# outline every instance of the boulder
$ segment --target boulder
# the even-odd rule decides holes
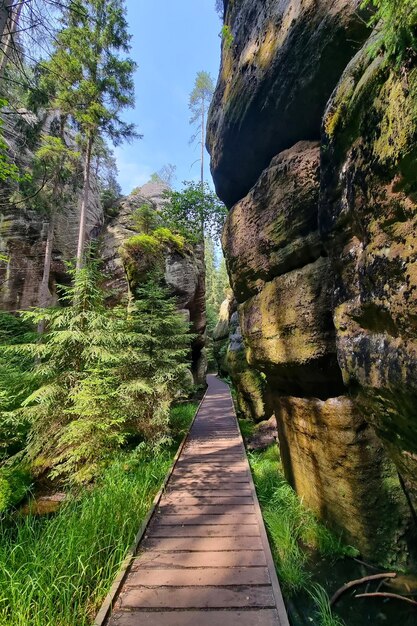
[[[211,168],[218,196],[230,207],[245,196],[274,156],[301,140],[318,140],[324,107],[344,68],[366,37],[367,31],[363,20],[357,14],[358,0],[266,0],[262,2],[251,0],[227,3],[225,25],[233,40],[224,36],[220,74],[210,110],[208,123],[207,146],[211,156]]]
[[[394,464],[389,461],[380,440],[350,399],[342,396],[322,401],[312,398],[283,397],[274,397],[274,407],[277,420],[281,455],[285,474],[290,483],[308,506],[321,518],[326,520],[338,534],[342,533],[344,540],[359,549],[363,556],[388,567],[404,567],[406,563],[404,556],[407,552],[409,514]]]
[[[279,275],[314,261],[321,255],[322,247],[318,232],[319,165],[320,151],[318,143],[308,142],[300,142],[291,148],[274,157],[247,196],[238,202],[228,214],[222,238],[223,246],[227,251],[227,264],[233,290],[238,302],[243,302],[249,297],[262,290],[264,283]],[[238,231],[239,237],[234,236]]]
[[[261,292],[239,306],[240,323],[246,346],[246,356],[250,365],[265,372],[275,389],[280,389],[285,394],[311,395],[324,398],[343,394],[343,384],[336,358],[335,334],[331,313],[331,298],[333,283],[331,267],[328,259],[320,258],[315,262],[277,277],[265,284]]]

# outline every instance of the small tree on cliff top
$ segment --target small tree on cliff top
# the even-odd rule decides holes
[[[134,126],[126,123],[120,118],[121,110],[134,105],[134,91],[133,74],[136,64],[129,58],[120,56],[120,52],[129,53],[131,36],[127,33],[127,24],[125,16],[124,0],[72,0],[62,19],[64,27],[57,35],[54,52],[48,65],[50,71],[49,78],[52,82],[55,93],[54,106],[64,114],[71,117],[80,131],[85,144],[85,161],[77,256],[77,269],[82,268],[85,243],[86,214],[88,203],[93,145],[98,136],[104,132],[115,144],[135,136]]]

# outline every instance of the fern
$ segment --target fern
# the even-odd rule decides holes
[[[375,27],[377,35],[376,42],[372,48],[373,53],[377,53],[381,49],[386,55],[387,59],[398,66],[416,56],[417,52],[417,4],[415,0],[375,0],[364,0],[362,7],[373,7],[375,10],[370,21],[370,25]]]

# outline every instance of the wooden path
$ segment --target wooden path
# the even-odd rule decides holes
[[[184,447],[147,531],[138,556],[134,559],[107,626],[289,626],[243,444],[238,428],[228,387],[214,376],[208,376],[209,387]]]

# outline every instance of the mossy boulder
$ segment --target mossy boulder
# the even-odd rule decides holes
[[[406,568],[409,539],[409,511],[394,464],[389,460],[382,444],[372,427],[367,423],[354,403],[347,397],[336,397],[323,401],[313,398],[282,397],[274,397],[274,408],[277,420],[281,455],[286,476],[306,505],[327,521],[336,532],[343,535],[345,541],[357,548],[364,557],[388,567]]]
[[[321,255],[322,247],[318,232],[319,169],[320,151],[318,142],[298,142],[296,145],[274,157],[247,196],[238,202],[228,214],[222,237],[223,248],[227,251],[227,263],[232,288],[239,303],[243,302],[249,297],[261,291],[265,283],[277,276],[316,260]]]

